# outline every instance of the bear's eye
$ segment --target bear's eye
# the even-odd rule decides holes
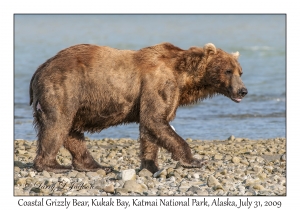
[[[226,74],[229,75],[233,74],[232,73],[232,70],[228,69],[230,70],[226,70]]]

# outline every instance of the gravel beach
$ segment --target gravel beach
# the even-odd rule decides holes
[[[14,140],[14,196],[26,196],[30,195],[39,196],[69,196],[81,195],[86,196],[98,195],[102,196],[121,195],[162,196],[204,196],[215,195],[219,196],[250,195],[286,196],[286,138],[281,138],[253,140],[231,136],[226,140],[198,140],[186,139],[192,150],[193,155],[200,159],[208,159],[207,165],[202,168],[189,169],[183,168],[175,161],[171,159],[171,154],[160,148],[159,156],[160,170],[154,174],[145,169],[140,170],[139,149],[139,141],[125,138],[118,139],[86,140],[87,147],[95,159],[103,165],[112,166],[114,170],[108,174],[101,169],[96,172],[79,172],[74,170],[60,174],[45,171],[41,172],[35,171],[32,167],[36,152],[36,141],[30,141],[19,139]],[[56,159],[63,165],[71,165],[71,155],[66,149],[61,148]]]

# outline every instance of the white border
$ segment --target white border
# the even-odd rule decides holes
[[[299,180],[297,179],[299,175],[298,163],[299,153],[299,139],[297,129],[299,130],[299,124],[298,120],[300,103],[298,98],[300,89],[299,82],[299,56],[297,51],[299,46],[299,13],[297,5],[294,1],[273,1],[272,3],[265,1],[252,0],[243,2],[239,0],[231,1],[213,0],[215,1],[164,1],[159,0],[145,1],[104,1],[85,1],[78,3],[78,1],[35,1],[31,0],[23,1],[20,0],[14,1],[5,0],[1,2],[0,22],[1,26],[0,40],[1,44],[1,81],[0,86],[1,96],[1,107],[0,111],[1,121],[2,140],[1,162],[1,201],[0,205],[6,209],[11,209],[18,206],[17,202],[20,197],[13,197],[13,166],[12,162],[13,152],[13,145],[12,141],[13,135],[13,14],[18,13],[239,13],[280,13],[287,14],[287,145],[288,175],[287,184],[287,197],[278,197],[283,203],[282,209],[288,209],[288,207],[297,208],[299,196]],[[257,200],[265,200],[267,199],[258,197]],[[278,199],[271,197],[266,198],[272,200]],[[78,199],[86,199],[82,197]],[[126,199],[132,199],[128,197]]]

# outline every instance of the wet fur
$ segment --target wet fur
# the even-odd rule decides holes
[[[39,171],[45,170],[63,172],[73,168],[80,171],[94,171],[102,168],[110,172],[109,168],[103,167],[92,158],[85,145],[83,132],[99,132],[108,127],[126,123],[140,123],[140,148],[141,168],[146,168],[153,172],[158,171],[157,153],[160,146],[172,153],[172,158],[187,167],[201,167],[204,162],[193,158],[188,144],[170,127],[169,122],[175,118],[177,108],[181,105],[187,105],[217,94],[222,94],[228,97],[238,97],[238,90],[244,86],[241,80],[234,80],[234,76],[240,77],[242,70],[237,60],[237,54],[230,54],[218,49],[212,44],[207,44],[203,48],[193,47],[187,50],[183,50],[169,43],[163,43],[136,51],[115,49],[111,48],[85,44],[73,46],[63,50],[40,66],[33,75],[30,84],[30,104],[33,108],[34,123],[37,131],[38,143],[37,155],[34,162],[34,167]],[[72,166],[63,166],[58,164],[56,160],[57,153],[62,145],[69,150],[73,158]],[[228,69],[232,69],[232,76],[225,73]]]

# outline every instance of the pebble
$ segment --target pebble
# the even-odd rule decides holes
[[[136,173],[134,169],[127,169],[129,170],[124,170],[120,173],[120,177],[119,178],[123,180],[121,181],[135,180],[136,178]]]
[[[223,159],[223,155],[218,154],[214,156],[215,161],[216,160],[220,160]]]
[[[34,177],[35,176],[35,172],[34,171],[30,171],[29,173],[29,177]]]
[[[90,178],[88,179],[95,179],[99,178],[99,174],[96,172],[86,172],[86,176]]]
[[[114,187],[111,183],[110,185],[104,187],[104,191],[110,193],[114,193]]]
[[[238,164],[240,163],[240,158],[238,157],[233,157],[232,160],[233,163]]]
[[[253,188],[257,190],[264,190],[264,187],[262,185],[258,184],[256,185],[254,185]]]
[[[122,195],[129,196],[133,195],[158,196],[196,196],[248,196],[255,195],[278,196],[286,195],[286,138],[252,140],[230,136],[226,141],[219,140],[209,141],[187,139],[195,158],[208,160],[206,167],[198,168],[183,168],[178,162],[171,159],[171,154],[162,148],[158,156],[160,170],[153,174],[146,169],[140,170],[139,149],[139,142],[131,139],[116,139],[92,140],[86,139],[87,147],[93,156],[101,165],[112,166],[115,170],[107,174],[102,168],[95,172],[80,172],[73,170],[66,173],[55,173],[46,171],[38,172],[32,168],[36,149],[36,141],[18,140],[14,141],[15,150],[14,159],[14,195],[23,196],[95,196]],[[57,158],[62,164],[71,164],[71,154],[63,148],[59,152]]]
[[[78,172],[75,177],[78,178],[85,178],[85,173],[83,172]]]
[[[142,194],[142,193],[144,189],[142,185],[137,183],[135,180],[129,180],[125,182],[123,188],[127,190],[129,192],[135,192],[141,194]]]
[[[286,154],[283,154],[281,157],[281,161],[286,161]]]
[[[195,174],[192,174],[192,177],[196,179],[199,179],[200,177],[201,176],[197,173],[193,173]]]
[[[20,161],[14,161],[14,166],[20,168],[22,168],[26,165],[24,164]]]
[[[146,169],[143,169],[137,174],[141,177],[147,177],[145,176],[152,177],[153,175],[153,173]]]
[[[105,170],[101,169],[97,170],[97,173],[102,177],[106,175],[106,174]]]
[[[49,173],[48,172],[44,170],[42,173],[43,176],[47,178],[50,178],[51,177]]]
[[[164,168],[160,169],[159,171],[155,172],[153,176],[154,178],[161,177],[165,177],[167,174],[167,170]]]
[[[128,195],[128,189],[122,188],[117,188],[115,191],[118,196],[118,194],[121,195]]]
[[[220,185],[219,181],[213,176],[209,176],[207,181],[207,185],[210,187],[214,187],[215,186]]]
[[[68,174],[68,177],[71,178],[77,177],[76,176],[78,173],[78,171],[72,170],[74,171],[70,171]]]

